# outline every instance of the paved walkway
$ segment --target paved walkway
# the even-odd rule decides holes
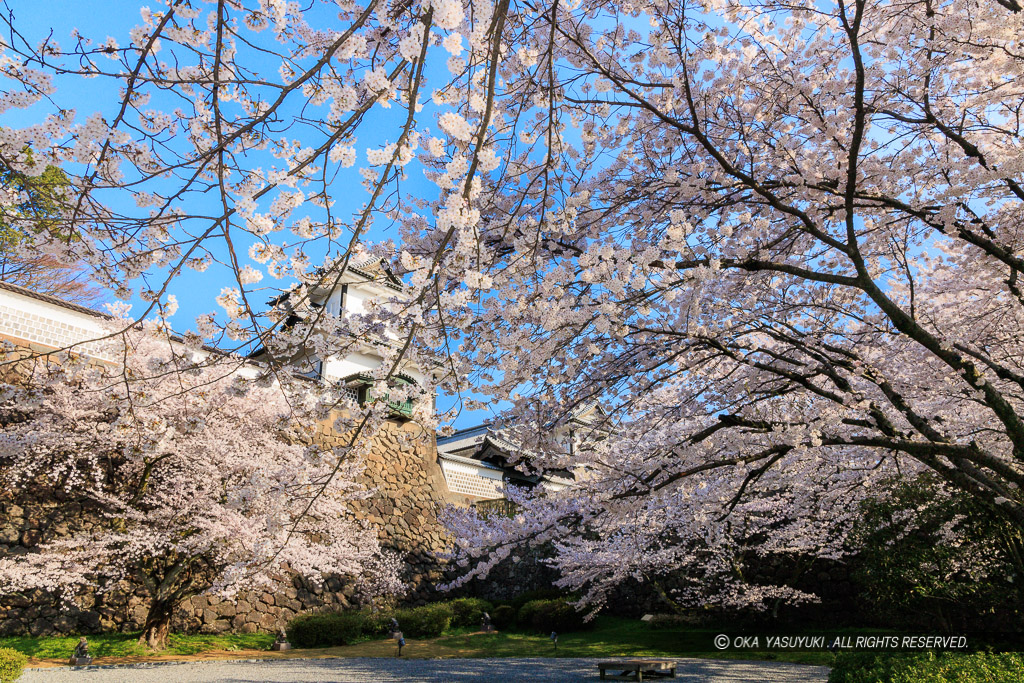
[[[597,659],[531,659],[515,658],[419,660],[412,659],[330,658],[322,659],[254,660],[152,665],[117,668],[100,667],[74,670],[70,668],[30,669],[19,679],[20,683],[295,683],[322,682],[343,683],[481,683],[525,681],[532,683],[573,683],[598,680]],[[687,683],[749,683],[758,682],[781,683],[826,683],[828,668],[773,662],[759,662],[679,659],[676,681]]]

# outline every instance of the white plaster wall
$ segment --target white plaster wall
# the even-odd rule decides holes
[[[459,494],[474,496],[484,499],[493,499],[503,497],[503,472],[474,466],[441,458],[440,464],[450,491]]]
[[[76,343],[72,350],[97,359],[112,362],[118,362],[117,354],[106,350],[104,341],[92,341],[106,336],[110,332],[105,326],[107,319],[40,300],[0,288],[0,334],[18,341],[58,349],[66,348]],[[257,368],[240,360],[236,371],[245,377],[254,378],[258,373]],[[193,360],[203,360],[211,356],[208,350],[191,350]],[[176,351],[184,351],[183,345],[175,343]]]
[[[366,312],[366,302],[374,297],[371,294],[356,285],[350,284],[346,293],[345,308],[346,313],[362,314]]]
[[[254,363],[245,361],[244,359],[238,358],[230,361],[235,364],[233,372],[245,378],[252,379],[256,378],[260,373],[259,367]],[[212,355],[210,351],[203,349],[191,351],[191,356],[194,361],[200,361],[205,360]],[[175,350],[179,353],[183,352],[184,345],[174,342]],[[221,361],[221,367],[229,367],[224,364],[228,361]]]
[[[354,374],[374,371],[381,363],[381,358],[362,353],[354,353],[342,358],[333,357],[325,363],[322,373],[325,378],[331,380],[339,380]]]
[[[73,310],[0,288],[0,334],[17,340],[59,349],[78,344],[73,350],[102,360],[113,360],[112,354],[104,350],[102,342],[92,341],[107,335],[103,326],[104,318]]]

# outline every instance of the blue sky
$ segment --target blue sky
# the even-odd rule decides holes
[[[75,45],[70,33],[75,29],[99,44],[110,35],[121,46],[130,45],[129,31],[141,22],[139,12],[141,3],[133,0],[107,0],[103,2],[70,2],[66,0],[7,0],[15,18],[15,25],[29,43],[35,45],[50,35],[66,50]],[[360,158],[355,167],[342,170],[332,186],[336,213],[355,213],[370,198],[359,182],[358,167],[364,165],[366,148],[381,146],[399,135],[399,118],[404,119],[405,112],[399,105],[386,112],[375,106],[360,127],[356,147]],[[193,328],[196,316],[205,313],[223,313],[214,301],[222,288],[235,285],[231,272],[214,264],[205,272],[184,271],[175,281],[170,290],[176,297],[181,308],[171,321],[178,332]],[[76,109],[76,120],[80,122],[99,111],[109,121],[115,114],[119,99],[120,81],[101,78],[59,77],[55,99],[57,106]],[[27,110],[12,110],[0,117],[0,125],[19,126],[34,123],[53,110],[52,104],[43,103]],[[435,197],[438,189],[423,177],[421,168],[414,163],[408,167],[408,179],[401,184],[401,191],[431,198]],[[379,220],[367,233],[368,241],[399,240],[398,229]],[[266,277],[260,284],[269,287],[264,291],[257,291],[250,299],[262,303],[290,282]],[[131,196],[110,192],[105,200],[118,209],[138,214]],[[471,426],[487,418],[486,412],[464,413],[456,420],[456,427]],[[189,212],[202,212],[202,202],[211,202],[210,214],[215,212],[214,198],[190,197]],[[148,305],[136,296],[130,302],[136,315]],[[309,251],[313,264],[322,258],[326,250]],[[268,157],[252,161],[252,165],[268,166],[274,161]],[[439,410],[451,405],[450,398],[438,397]],[[163,282],[163,273],[154,270],[150,275],[155,283]],[[251,240],[235,246],[240,256],[246,252]],[[276,72],[278,63],[268,61],[265,68]],[[244,239],[249,236],[240,231],[236,238]],[[429,98],[430,86],[420,99]],[[152,106],[161,107],[154,97]],[[151,8],[158,10],[160,6],[154,3]],[[443,59],[433,61],[443,66]],[[299,137],[285,132],[286,137]]]

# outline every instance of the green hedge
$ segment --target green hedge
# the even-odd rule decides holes
[[[394,615],[392,611],[372,611],[365,609],[360,612],[364,618],[364,633],[369,637],[379,637],[386,636],[390,633],[391,625],[391,620]]]
[[[7,648],[0,648],[0,683],[11,683],[20,677],[28,660],[27,656],[15,650]]]
[[[440,636],[452,623],[454,613],[451,605],[447,603],[438,603],[415,608],[373,612],[367,610],[320,613],[301,615],[291,620],[287,628],[287,635],[292,645],[298,648],[332,647],[351,644],[367,638],[383,636],[389,634],[392,617],[397,619],[404,636],[414,638],[427,638]]]
[[[492,623],[496,629],[501,630],[507,629],[514,625],[516,618],[516,612],[515,608],[509,605],[500,605],[491,612]]]
[[[648,621],[648,628],[655,630],[675,630],[693,627],[693,619],[677,614],[658,614]]]
[[[490,614],[495,610],[493,604],[480,598],[459,598],[446,603],[450,608],[453,614],[451,625],[457,628],[479,628],[481,623],[484,611]]]
[[[445,603],[437,603],[411,609],[395,610],[394,616],[398,621],[403,635],[407,637],[418,638],[438,637],[451,625],[453,617],[452,607]]]
[[[866,653],[839,653],[830,674],[829,683],[1017,683],[1024,680],[1024,655],[1020,653],[922,653],[918,654]]]
[[[298,648],[330,647],[351,644],[357,641],[367,633],[368,620],[367,613],[356,611],[301,615],[291,621],[287,629],[287,635],[290,643]]]
[[[518,612],[526,603],[537,600],[547,600],[558,599],[564,597],[564,593],[558,589],[552,588],[546,588],[527,591],[520,594],[511,600],[511,606]]]
[[[488,601],[474,598],[464,598],[415,608],[373,612],[368,610],[318,613],[301,615],[291,620],[287,628],[288,640],[297,648],[329,647],[352,644],[364,639],[384,636],[389,633],[392,618],[396,618],[403,635],[409,638],[431,638],[439,636],[451,627],[479,628],[483,611],[489,611],[495,628],[504,629],[517,622],[519,627],[546,633],[553,631],[561,633],[583,630],[591,626],[565,598],[536,600],[525,603],[518,612],[511,606],[494,607]]]
[[[583,630],[591,627],[593,623],[584,621],[584,614],[579,611],[564,598],[553,599],[535,600],[525,603],[519,610],[516,621],[519,627],[546,633],[552,631],[560,633]]]

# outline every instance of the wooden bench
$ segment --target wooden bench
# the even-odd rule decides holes
[[[645,676],[649,678],[675,677],[676,666],[675,662],[664,660],[623,660],[625,661],[603,662],[598,663],[601,680],[616,680],[643,681]],[[607,673],[610,671],[622,671],[617,675]]]

